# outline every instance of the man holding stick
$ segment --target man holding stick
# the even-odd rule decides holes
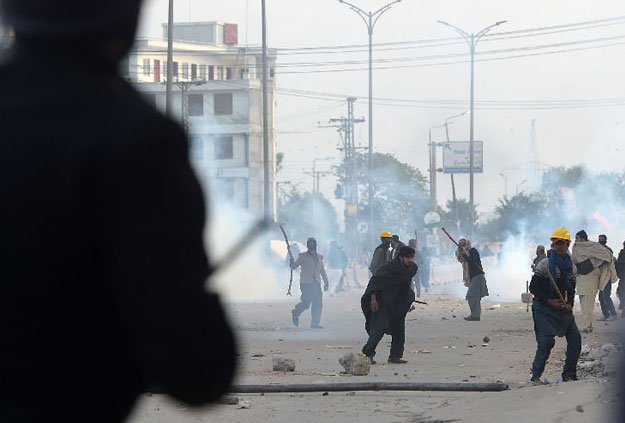
[[[564,382],[577,380],[576,369],[581,349],[581,336],[572,313],[575,293],[575,268],[568,250],[571,240],[570,232],[564,228],[559,228],[553,231],[551,238],[552,244],[548,256],[536,265],[529,289],[534,296],[532,308],[537,347],[536,353],[532,368],[531,383],[540,383],[540,379],[551,351],[555,343],[555,336],[565,336],[567,341],[567,351],[562,376]]]

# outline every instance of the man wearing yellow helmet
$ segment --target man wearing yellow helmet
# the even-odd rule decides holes
[[[385,264],[391,261],[391,254],[389,248],[391,243],[392,233],[388,230],[383,230],[380,234],[381,244],[376,247],[373,254],[369,268],[373,277],[379,269]]]
[[[546,257],[535,266],[534,273],[529,288],[534,297],[532,309],[537,348],[532,367],[531,383],[541,383],[540,378],[544,372],[545,366],[555,342],[555,336],[561,337],[565,335],[567,342],[566,356],[562,376],[564,382],[577,380],[576,368],[581,349],[581,336],[572,313],[575,291],[575,268],[568,250],[571,240],[570,233],[564,228],[559,228],[553,231],[551,238],[551,249]]]

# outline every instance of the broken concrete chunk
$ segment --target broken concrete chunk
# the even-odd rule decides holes
[[[356,376],[361,376],[368,375],[370,371],[371,367],[371,363],[368,357],[362,354],[358,353],[350,353],[340,358],[339,362],[343,367],[347,373]]]
[[[288,371],[290,372],[295,371],[295,361],[291,359],[289,359],[278,357],[274,357],[273,360],[273,370],[276,371],[281,371],[285,372]]]

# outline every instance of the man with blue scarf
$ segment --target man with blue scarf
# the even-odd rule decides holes
[[[559,228],[553,231],[551,238],[552,244],[548,256],[537,264],[530,285],[530,292],[535,296],[532,308],[537,347],[536,353],[533,364],[531,382],[539,383],[551,351],[555,343],[555,336],[566,337],[567,343],[566,356],[562,376],[564,382],[577,380],[576,368],[581,350],[581,336],[572,313],[575,294],[575,275],[576,271],[568,251],[571,240],[570,232],[564,228]]]

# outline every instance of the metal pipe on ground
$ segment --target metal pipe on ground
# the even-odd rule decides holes
[[[501,383],[420,383],[372,382],[364,382],[360,383],[330,383],[308,384],[273,384],[251,385],[235,385],[230,388],[229,393],[290,393],[313,392],[335,392],[358,391],[438,391],[481,392],[501,392],[509,389],[507,384]]]

